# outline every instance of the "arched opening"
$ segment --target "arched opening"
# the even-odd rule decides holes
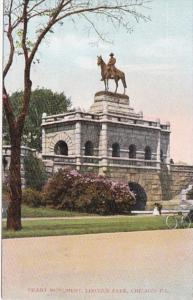
[[[67,142],[62,141],[58,141],[55,146],[54,149],[54,153],[58,155],[63,155],[68,156],[68,147],[66,143]]]
[[[133,144],[129,146],[129,158],[134,159],[136,158],[136,146]]]
[[[163,164],[164,160],[163,151],[161,148],[160,153],[160,160]]]
[[[135,194],[136,202],[132,207],[131,210],[145,210],[147,199],[147,195],[143,187],[139,184],[135,182],[129,182],[128,184],[131,191]]]
[[[83,155],[88,156],[93,156],[93,143],[91,141],[87,141],[85,144],[85,154]]]
[[[112,157],[120,157],[120,147],[118,143],[114,143],[112,146]]]
[[[145,160],[151,160],[151,148],[148,146],[146,146],[145,149]]]

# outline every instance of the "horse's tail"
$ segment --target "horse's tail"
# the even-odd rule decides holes
[[[127,86],[125,78],[125,74],[123,73],[122,81],[123,83],[124,88],[127,88]]]

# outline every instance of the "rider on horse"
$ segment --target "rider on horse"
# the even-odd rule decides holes
[[[127,87],[125,76],[124,72],[123,72],[115,67],[116,60],[113,53],[110,54],[110,58],[107,65],[106,63],[105,63],[101,55],[97,57],[97,65],[101,67],[101,74],[102,78],[101,81],[104,81],[105,89],[105,91],[108,91],[109,88],[108,83],[109,79],[113,79],[115,82],[116,86],[115,93],[117,92],[118,84],[119,80],[121,80],[124,88],[124,94]]]
[[[115,69],[116,58],[115,58],[113,53],[110,53],[110,58],[107,64],[107,74],[109,78],[114,78],[114,77],[116,74],[116,67]],[[103,78],[101,78],[101,81],[103,81]]]
[[[110,79],[112,76],[112,79],[115,75],[116,71],[115,65],[116,61],[116,58],[115,58],[113,53],[110,53],[110,57],[109,61],[107,65],[107,72],[108,72]]]

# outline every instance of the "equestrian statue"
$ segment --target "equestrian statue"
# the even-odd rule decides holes
[[[124,94],[127,87],[126,83],[125,76],[124,72],[121,71],[115,67],[116,59],[113,53],[111,53],[110,56],[110,58],[107,64],[103,61],[102,56],[97,56],[97,63],[101,68],[101,77],[102,75],[101,81],[104,81],[105,89],[105,91],[108,91],[109,89],[108,83],[109,79],[113,79],[115,82],[116,86],[115,93],[117,92],[118,84],[119,80],[121,79],[124,89]]]

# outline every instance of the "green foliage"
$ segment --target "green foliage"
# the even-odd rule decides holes
[[[39,152],[41,149],[41,130],[42,114],[47,113],[48,115],[61,113],[66,112],[71,105],[71,100],[66,97],[64,93],[55,93],[48,89],[40,88],[42,89],[37,89],[32,91],[31,98],[29,108],[29,113],[26,119],[25,125],[24,127],[22,140],[24,144],[28,145],[29,147],[37,149]],[[10,98],[14,111],[17,117],[21,112],[23,97],[23,91],[18,91],[13,93]],[[3,131],[7,137],[7,142],[9,142],[9,134],[8,127],[6,119],[5,114],[3,114]]]
[[[108,214],[125,213],[129,213],[131,209],[131,205],[135,203],[134,195],[130,191],[128,185],[124,184],[118,183],[113,182],[108,179],[101,176],[96,176],[92,174],[79,174],[76,170],[69,171],[63,170],[59,170],[47,183],[44,188],[45,195],[45,199],[46,203],[60,209],[70,210],[91,213],[95,213],[103,215]]]
[[[44,201],[43,193],[40,192],[29,188],[30,189],[25,189],[22,193],[22,202],[26,204],[31,207],[36,207],[36,208],[41,206],[44,205],[45,202]]]
[[[48,177],[43,163],[41,160],[35,157],[32,154],[24,158],[25,177],[25,179],[26,187],[34,189],[40,191],[47,180]]]

